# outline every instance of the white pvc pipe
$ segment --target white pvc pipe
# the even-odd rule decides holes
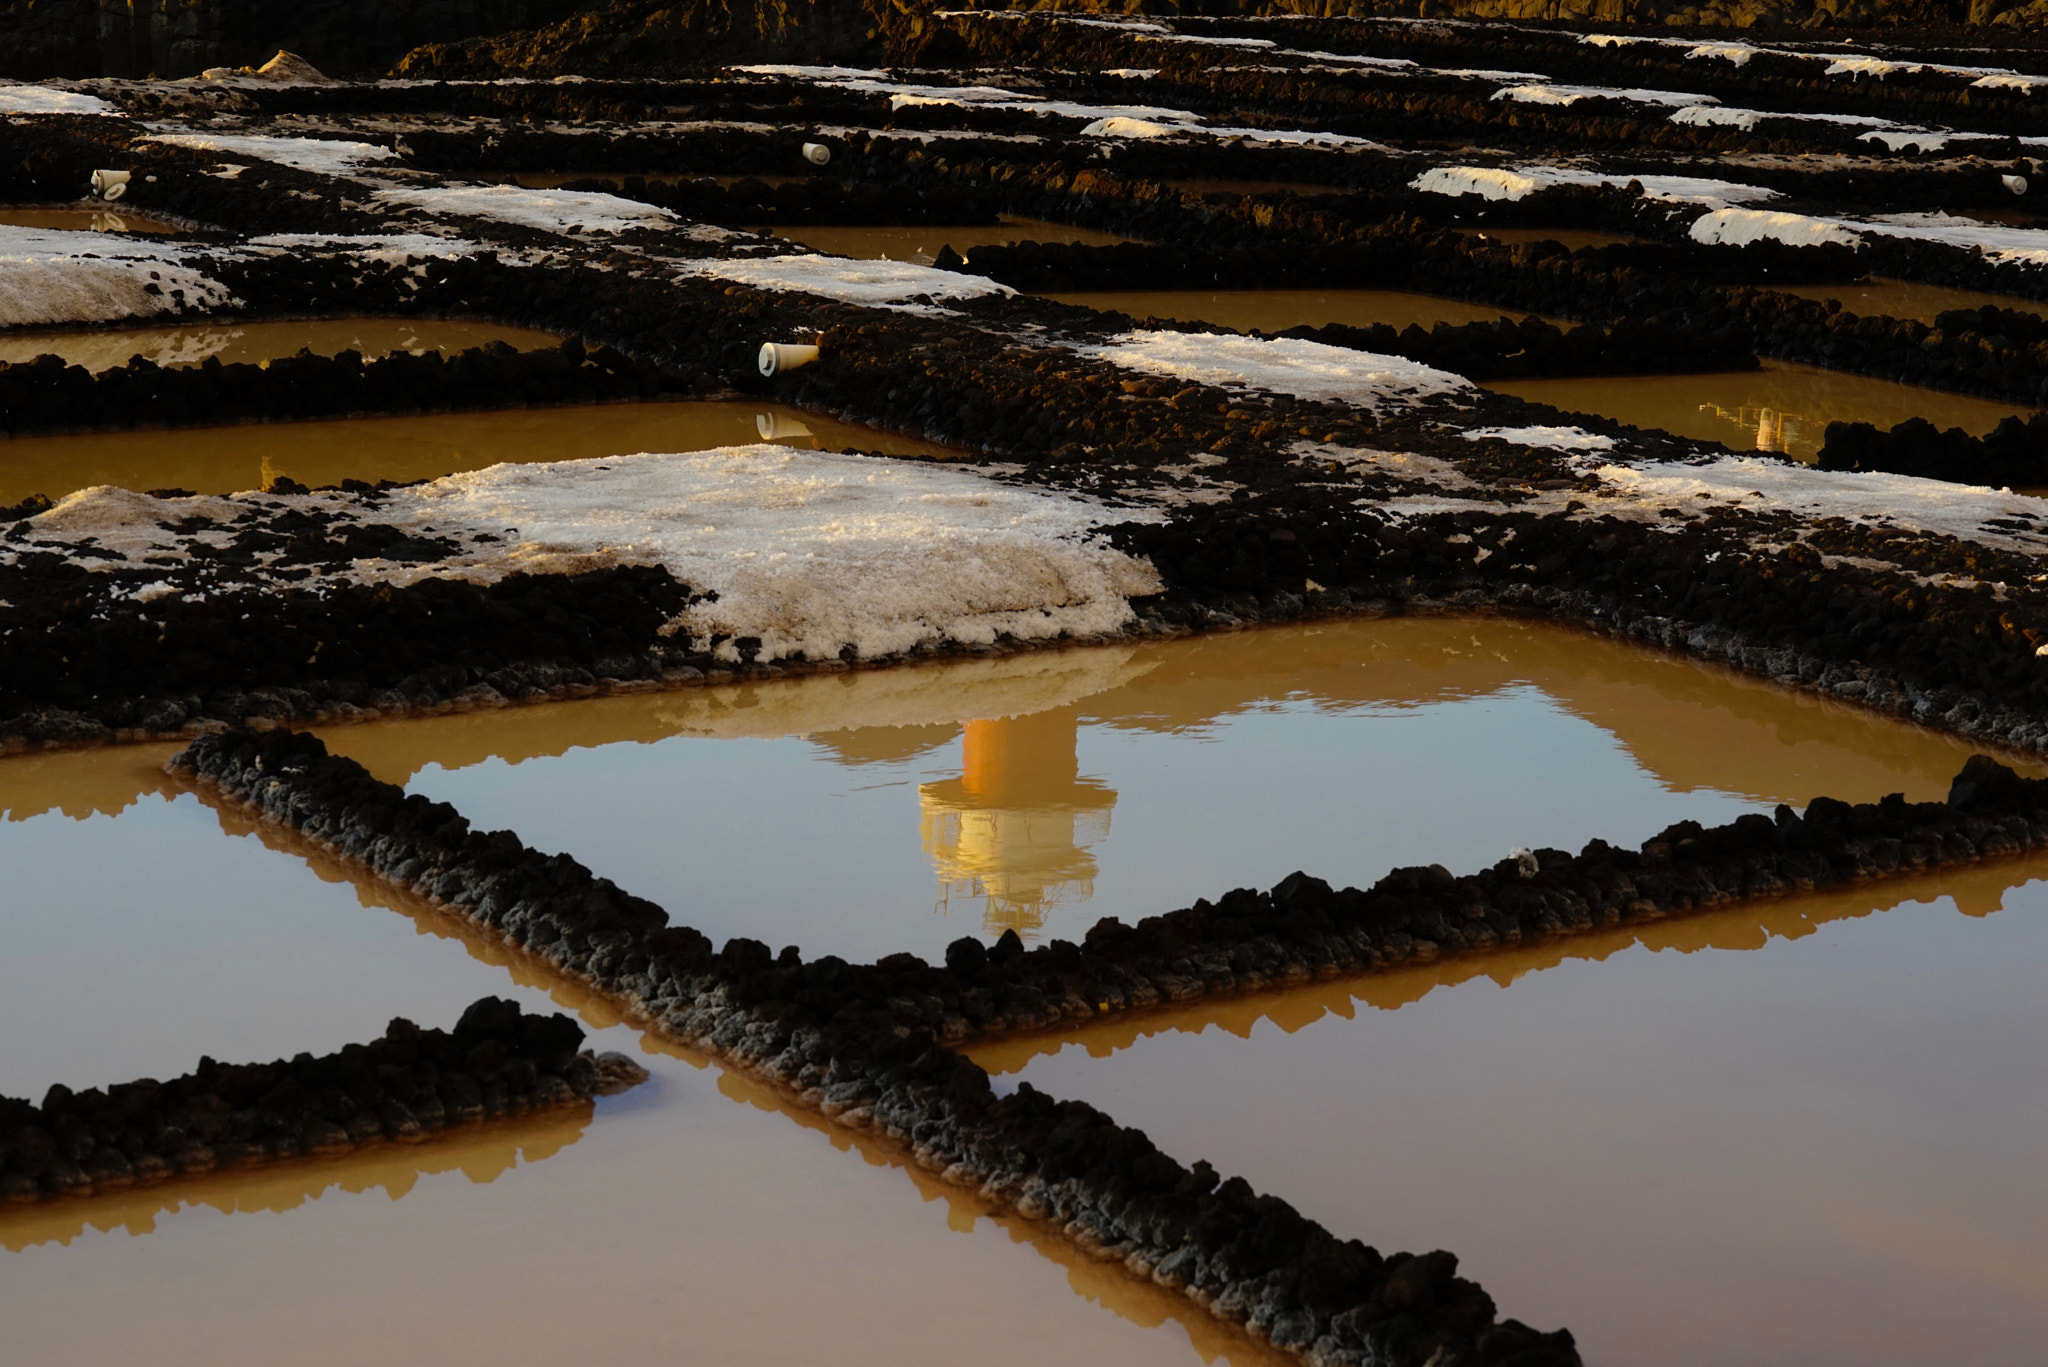
[[[825,144],[805,142],[801,147],[802,156],[813,165],[822,167],[830,163],[832,153],[829,147]]]
[[[818,358],[820,348],[815,345],[764,343],[760,350],[758,360],[760,372],[764,377],[773,376],[783,371],[795,369],[810,364]]]
[[[2024,195],[2029,187],[2029,181],[2024,177],[2012,174],[2005,174],[2001,176],[2001,183],[2014,195]]]
[[[92,193],[100,198],[111,200],[120,198],[125,192],[132,173],[126,170],[97,169],[92,172],[91,181]]]

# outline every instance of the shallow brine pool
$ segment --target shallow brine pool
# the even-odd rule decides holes
[[[1210,323],[1243,331],[1255,328],[1270,334],[1299,326],[1319,327],[1335,323],[1360,328],[1382,323],[1401,329],[1413,324],[1428,329],[1440,322],[1459,325],[1528,315],[1469,302],[1401,291],[1332,289],[1324,290],[1144,291],[1066,293],[1049,296],[1057,302],[1125,313],[1137,319],[1151,317]]]
[[[866,260],[886,260],[930,264],[947,245],[965,258],[980,247],[1012,244],[1021,241],[1099,246],[1129,242],[1135,239],[1095,230],[1001,214],[999,223],[984,225],[892,226],[779,226],[761,230],[824,253]]]
[[[941,458],[960,454],[947,448],[781,406],[751,402],[690,401],[619,404],[168,430],[148,430],[0,439],[0,505],[39,493],[53,498],[102,483],[133,489],[181,488],[197,493],[226,493],[267,487],[281,475],[315,488],[337,484],[343,479],[408,481],[485,468],[499,463],[579,460],[645,452],[682,452],[769,441],[802,449],[838,450],[850,448],[891,455]]]
[[[2040,855],[1962,872],[1720,912],[1304,990],[1106,1023],[1071,1037],[970,1049],[988,1067],[1103,1108],[1187,1162],[1202,1158],[1312,1212],[1337,1234],[1398,1247],[1445,1246],[1508,1313],[1570,1327],[1589,1367],[1731,1365],[2017,1367],[2037,1362],[2048,1331],[2048,1191],[2039,1178],[2048,1118],[2048,1056],[2024,1045],[2048,1028],[2040,984],[2048,966],[2048,859]]]
[[[567,1361],[953,1363],[971,1340],[973,1360],[1021,1366],[1049,1361],[1276,1367],[1273,1357],[1163,1292],[1093,1263],[1031,1224],[994,1219],[978,1200],[905,1167],[891,1149],[785,1106],[775,1093],[621,1024],[606,1008],[379,885],[357,883],[274,828],[259,829],[172,787],[154,770],[163,746],[0,759],[0,858],[10,889],[0,908],[0,1093],[38,1098],[55,1081],[74,1087],[186,1073],[205,1055],[235,1063],[375,1039],[395,1014],[444,1028],[482,994],[580,1014],[596,1048],[627,1051],[654,1075],[639,1089],[578,1109],[350,1157],[231,1172],[79,1201],[0,1209],[0,1309],[8,1362],[91,1367],[111,1362],[352,1364],[376,1360],[557,1364]]]
[[[330,357],[351,349],[371,360],[403,350],[417,356],[433,351],[448,355],[500,341],[522,351],[559,346],[561,337],[537,330],[461,319],[348,318],[214,323],[148,327],[0,331],[0,362],[22,363],[50,353],[95,373],[124,365],[138,355],[162,367],[190,367],[214,358],[224,364],[263,364],[306,351]]]
[[[1640,428],[1659,428],[1678,436],[1717,441],[1733,449],[1777,451],[1808,462],[1818,457],[1829,422],[1867,422],[1884,431],[1912,417],[1924,418],[1943,431],[1954,426],[1982,436],[2007,416],[2029,417],[2035,409],[1900,383],[1766,359],[1758,371],[1668,375],[1492,381],[1485,388],[1574,412],[1591,413]]]
[[[142,212],[105,205],[30,207],[0,207],[0,226],[126,234],[181,235],[189,230],[183,226]]]
[[[1624,644],[1552,628],[1502,621],[1398,620],[1281,628],[1147,645],[1036,653],[1007,659],[752,683],[334,728],[327,740],[386,779],[452,803],[479,829],[511,828],[541,850],[563,850],[720,942],[737,935],[863,960],[906,949],[935,960],[961,935],[1079,938],[1102,915],[1132,920],[1306,869],[1337,884],[1370,882],[1397,865],[1440,862],[1457,871],[1493,864],[1515,846],[1577,848],[1593,836],[1631,844],[1682,818],[1712,823],[1823,794],[1870,801],[1888,792],[1940,797],[1968,750],[1937,734]]]

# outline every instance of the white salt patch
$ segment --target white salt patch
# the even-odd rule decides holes
[[[1134,371],[1229,388],[1288,394],[1300,399],[1334,401],[1372,408],[1470,388],[1468,380],[1403,358],[1353,350],[1300,339],[1271,339],[1164,331],[1141,331],[1123,334],[1105,345],[1077,347],[1079,352]]]
[[[408,257],[447,259],[466,256],[478,250],[477,245],[459,238],[446,238],[424,234],[338,235],[312,233],[266,235],[250,239],[250,246],[291,250],[318,248],[342,252],[372,260],[401,265]]]
[[[155,132],[143,140],[192,149],[274,162],[301,171],[343,176],[361,169],[364,164],[394,159],[397,154],[389,148],[352,140],[170,132]]]
[[[1429,169],[1410,183],[1410,188],[1423,192],[1455,196],[1474,193],[1488,200],[1519,200],[1534,192],[1557,185],[1597,185],[1624,186],[1633,181],[1641,185],[1646,197],[1662,201],[1700,204],[1712,207],[1776,198],[1778,193],[1767,188],[1698,177],[1602,173],[1574,167],[1526,165],[1514,168],[1444,167]]]
[[[1790,120],[1824,122],[1848,126],[1899,128],[1907,127],[1876,116],[1847,114],[1797,113],[1755,110],[1722,106],[1696,105],[1676,110],[1669,119],[1672,123],[1700,126],[1734,126],[1747,130],[1764,120]]]
[[[1185,127],[1126,117],[1098,119],[1079,130],[1083,136],[1150,139],[1168,137],[1188,131]]]
[[[1739,502],[1745,508],[1784,510],[1806,517],[1882,518],[1905,530],[1923,531],[1987,543],[2011,545],[2038,554],[2041,540],[2022,541],[1983,525],[1991,518],[2040,517],[2041,500],[1992,489],[1892,474],[1831,472],[1787,462],[1732,455],[1700,464],[1653,462],[1636,465],[1603,465],[1594,470],[1606,486],[1645,505],[1664,506],[1705,495]]]
[[[172,245],[123,239],[112,235],[27,228],[0,225],[0,326],[103,321],[150,315],[175,307],[170,292],[181,289],[188,309],[207,309],[235,302],[225,286],[184,263],[185,251]]]
[[[1161,69],[1123,68],[1106,69],[1102,74],[1108,76],[1124,79],[1149,79],[1158,75]]]
[[[1741,245],[1768,239],[1794,245],[1816,245],[1830,243],[1854,247],[1861,244],[1861,237],[1842,222],[1786,212],[1738,209],[1716,210],[1695,221],[1689,231],[1692,240],[1704,244]]]
[[[773,64],[757,64],[731,67],[727,69],[741,73],[813,80],[886,79],[887,73],[883,70],[851,68],[832,66],[812,66]]]
[[[1462,435],[1469,440],[1493,438],[1524,445],[1579,451],[1602,451],[1612,449],[1616,441],[1607,436],[1587,432],[1577,426],[1530,426],[1515,428],[1493,427],[1467,430]]]
[[[376,191],[374,198],[398,206],[438,214],[474,216],[556,233],[565,233],[573,226],[583,231],[615,233],[638,227],[666,228],[681,220],[670,210],[604,193],[523,188],[515,185],[462,185],[437,188],[387,188]]]
[[[985,278],[903,262],[854,260],[824,255],[792,255],[750,259],[706,260],[684,263],[685,273],[710,276],[765,289],[796,291],[856,304],[888,306],[923,295],[936,299],[974,297],[995,293],[1011,294],[1015,291]]]
[[[1939,131],[1900,127],[1875,130],[1859,135],[1859,140],[1881,142],[1891,151],[1896,152],[1908,145],[1915,145],[1923,152],[1939,151],[1953,141],[1997,140],[2001,135],[1965,132]]]
[[[719,597],[685,612],[682,627],[697,638],[716,633],[762,638],[762,658],[830,658],[850,643],[863,658],[895,653],[932,641],[990,643],[1002,632],[1029,639],[1110,633],[1133,620],[1128,597],[1160,591],[1153,567],[1116,551],[1093,530],[1102,524],[1158,520],[1158,514],[1111,509],[1093,500],[1005,486],[970,470],[752,445],[690,454],[650,454],[562,463],[502,465],[393,493],[377,517],[404,527],[519,529],[520,540],[469,565],[500,572],[578,561],[662,563],[680,578]]]
[[[1614,99],[1647,104],[1670,106],[1714,105],[1718,102],[1713,96],[1650,89],[1563,85],[1546,83],[1509,86],[1493,93],[1491,100],[1567,106],[1589,99]]]
[[[1739,42],[1711,42],[1697,45],[1686,53],[1687,60],[1715,59],[1723,60],[1739,67],[1744,65],[1758,52],[1763,50],[1748,44]]]
[[[79,92],[32,84],[0,82],[0,115],[74,114],[79,115],[119,115],[121,111],[113,105],[98,97]]]

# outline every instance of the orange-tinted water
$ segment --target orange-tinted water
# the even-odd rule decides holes
[[[1318,327],[1338,323],[1360,328],[1383,322],[1400,330],[1412,324],[1428,329],[1440,321],[1455,325],[1524,316],[1469,302],[1392,290],[1243,290],[1239,291],[1152,291],[1067,293],[1049,296],[1058,302],[1121,312],[1141,320],[1147,317],[1206,322],[1245,331],[1255,328],[1271,333],[1298,326]]]
[[[195,366],[212,357],[224,364],[263,364],[307,350],[326,357],[352,349],[371,359],[399,351],[452,353],[501,341],[521,351],[556,347],[562,338],[537,330],[459,319],[354,318],[220,323],[80,330],[0,330],[0,362],[21,363],[49,353],[94,372],[124,365],[138,355],[160,366]]]
[[[867,260],[881,259],[928,264],[947,246],[969,260],[975,248],[1029,241],[1097,246],[1112,245],[1134,239],[1089,229],[1005,215],[993,225],[880,227],[862,226],[806,226],[776,227],[761,230],[825,253]]]
[[[1932,325],[1940,313],[1950,310],[1995,307],[2039,315],[2048,314],[2048,304],[2016,297],[1902,281],[1878,278],[1849,285],[1772,286],[1777,291],[1820,301],[1838,300],[1847,312],[1867,317],[1884,316],[1915,319]]]
[[[85,1367],[111,1362],[344,1364],[383,1359],[528,1364],[655,1358],[767,1364],[828,1358],[863,1363],[1100,1361],[1278,1367],[1274,1357],[1156,1288],[1089,1261],[1038,1227],[994,1218],[978,1200],[907,1166],[898,1150],[788,1107],[778,1094],[623,1024],[605,1004],[378,885],[357,883],[288,836],[185,796],[139,795],[117,816],[28,815],[12,799],[17,760],[0,760],[0,858],[9,872],[0,973],[0,1092],[37,1097],[54,1080],[77,1086],[186,1072],[205,1053],[228,1062],[327,1049],[376,1036],[393,1014],[445,1026],[477,995],[580,1014],[595,1047],[627,1050],[653,1073],[651,1082],[595,1107],[347,1159],[230,1173],[82,1202],[0,1210],[0,1311],[9,1362]],[[134,793],[157,787],[143,749],[35,757],[37,791],[105,795],[107,756],[124,756]]]
[[[1004,1042],[972,1053],[1054,1095],[1089,1100],[1185,1159],[1198,1155],[1314,1213],[1338,1234],[1391,1246],[1447,1246],[1508,1314],[1572,1328],[1588,1363],[1715,1367],[1728,1363],[2015,1365],[2032,1361],[2048,1328],[2048,1199],[2037,1173],[2048,1114],[2048,1065],[2028,1041],[2048,1027],[2039,987],[2048,959],[2048,856],[2025,861],[1579,938],[1276,995],[1111,1021],[1065,1040]]]
[[[0,225],[73,231],[89,231],[115,233],[182,234],[189,230],[180,225],[145,213],[110,205],[27,208],[0,207]]]
[[[939,457],[959,454],[945,448],[777,405],[748,402],[698,401],[605,405],[155,431],[151,430],[0,439],[0,503],[12,503],[37,492],[53,498],[101,483],[136,489],[181,488],[200,493],[224,493],[265,487],[282,475],[315,488],[346,479],[407,481],[484,468],[498,463],[587,459],[632,453],[689,451],[770,441],[806,449],[847,449]]]
[[[566,850],[720,941],[739,934],[860,959],[908,949],[935,959],[955,937],[1002,933],[1077,939],[1102,915],[1134,920],[1239,886],[1269,886],[1301,867],[1340,884],[1369,882],[1395,865],[1441,862],[1456,870],[1489,865],[1514,846],[1577,848],[1594,835],[1632,843],[1681,818],[1717,821],[1818,795],[1939,797],[1969,751],[1949,737],[1715,669],[1583,634],[1504,620],[1394,620],[1269,629],[1182,641],[649,694],[333,728],[327,739],[386,779],[452,802],[481,828],[512,828],[542,850]]]
[[[1575,412],[1590,413],[1642,428],[1659,428],[1678,436],[1719,441],[1736,450],[1772,450],[1810,461],[1818,455],[1828,422],[1869,422],[1884,430],[1913,417],[1923,417],[1943,430],[1956,426],[1981,436],[2008,416],[2028,417],[2035,409],[1893,382],[1766,359],[1759,371],[1700,374],[1524,380],[1487,382],[1485,388]]]

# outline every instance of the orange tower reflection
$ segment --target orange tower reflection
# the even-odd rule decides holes
[[[920,785],[921,840],[941,879],[937,910],[947,912],[955,899],[984,901],[984,925],[991,935],[1014,928],[1023,939],[1036,938],[1050,909],[1090,899],[1096,868],[1091,848],[1107,836],[1117,793],[1077,772],[1078,708],[1068,707],[1017,718],[975,720],[965,724],[962,777]]]

